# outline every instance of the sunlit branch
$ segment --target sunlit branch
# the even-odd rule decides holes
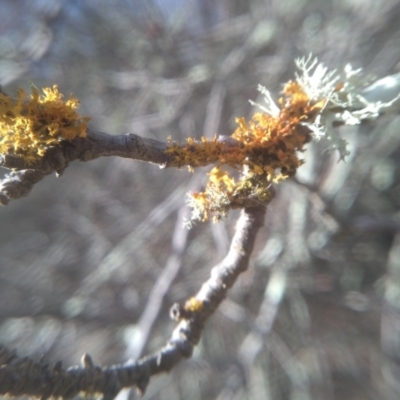
[[[9,154],[0,155],[0,166],[12,170],[0,183],[0,204],[5,205],[11,200],[17,199],[28,195],[34,184],[40,181],[47,175],[54,173],[61,175],[70,162],[77,160],[82,161],[89,161],[102,157],[115,156],[152,163],[162,168],[173,166],[173,157],[165,152],[171,143],[141,137],[133,133],[129,133],[125,135],[113,135],[96,131],[88,130],[86,137],[76,138],[70,141],[64,140],[58,145],[49,148],[43,157],[32,160]],[[228,148],[239,144],[234,139],[221,136],[216,141]],[[199,166],[206,165],[219,159],[199,161]],[[183,143],[182,148],[187,145]]]

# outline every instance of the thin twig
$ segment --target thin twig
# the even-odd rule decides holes
[[[198,344],[205,323],[226,296],[228,290],[234,283],[240,274],[247,269],[249,258],[253,248],[257,232],[263,222],[266,207],[255,207],[242,210],[231,245],[229,252],[222,262],[212,269],[210,278],[203,285],[197,294],[189,303],[200,305],[192,308],[175,304],[171,309],[171,317],[179,322],[166,346],[154,354],[136,361],[105,367],[95,365],[91,357],[86,353],[82,358],[82,366],[71,367],[66,370],[62,368],[62,363],[58,362],[52,367],[42,361],[36,362],[27,357],[22,358],[17,356],[15,352],[0,346],[0,394],[7,394],[14,397],[23,395],[39,397],[46,399],[52,396],[57,397],[70,398],[81,392],[89,394],[94,393],[102,393],[105,400],[113,399],[123,387],[136,387],[139,392],[144,392],[152,376],[160,373],[169,371],[184,358],[191,357],[194,346]]]
[[[61,175],[70,162],[77,160],[88,161],[107,156],[115,156],[152,163],[164,168],[172,166],[172,157],[165,152],[170,143],[142,137],[132,133],[124,135],[112,135],[105,133],[88,130],[86,137],[60,142],[60,145],[49,148],[44,156],[35,161],[29,161],[16,155],[8,154],[0,155],[0,166],[12,170],[0,183],[0,205],[5,205],[11,200],[27,196],[35,183],[39,182],[47,175],[54,173]],[[232,137],[221,136],[217,139],[229,148],[238,144]],[[214,162],[209,160],[204,165]]]

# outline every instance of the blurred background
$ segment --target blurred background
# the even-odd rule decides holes
[[[321,400],[396,399],[400,397],[400,169],[399,116],[389,114],[372,124],[338,129],[349,142],[352,153],[344,163],[322,143],[309,145],[304,157],[306,162],[294,179],[278,186],[275,200],[269,205],[264,227],[260,231],[250,268],[238,281],[225,302],[207,324],[202,339],[193,356],[168,374],[153,378],[143,399],[226,399]],[[257,84],[266,85],[278,99],[282,86],[295,72],[293,59],[313,53],[330,68],[342,68],[349,63],[379,77],[400,71],[400,0],[164,0],[0,0],[0,82],[11,96],[19,86],[29,90],[29,81],[42,88],[56,83],[66,96],[72,93],[81,100],[81,114],[93,117],[89,127],[112,134],[134,133],[161,140],[232,134],[236,117],[250,117],[254,111],[247,99],[258,100]],[[175,325],[167,318],[170,306],[193,295],[228,250],[238,212],[218,224],[199,223],[190,232],[182,226],[191,213],[185,206],[186,191],[199,190],[205,184],[207,168],[190,175],[186,170],[161,170],[155,166],[119,158],[102,159],[87,163],[72,163],[61,178],[48,177],[35,186],[29,197],[14,201],[0,210],[0,343],[18,350],[19,356],[45,357],[51,364],[62,358],[64,366],[79,364],[82,353],[89,352],[97,363],[112,364],[139,357],[162,347]],[[136,398],[135,392],[122,392],[119,399]]]

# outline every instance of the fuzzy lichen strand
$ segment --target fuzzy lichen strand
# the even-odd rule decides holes
[[[90,118],[80,116],[76,111],[79,105],[79,101],[71,96],[65,102],[56,84],[51,88],[43,88],[42,96],[35,86],[31,85],[32,95],[27,95],[23,89],[18,89],[16,100],[0,92],[0,154],[16,154],[28,160],[34,160],[42,156],[49,147],[57,145],[62,141],[86,136],[87,123]]]
[[[228,165],[235,166],[242,164],[244,159],[244,154],[239,147],[227,146],[225,142],[219,141],[217,137],[215,137],[211,140],[204,137],[201,138],[201,141],[197,141],[190,137],[186,139],[186,144],[182,146],[176,143],[172,142],[171,138],[168,138],[170,145],[166,152],[172,160],[171,165],[179,168],[183,166],[188,166],[190,170],[196,167],[203,166],[218,162]]]

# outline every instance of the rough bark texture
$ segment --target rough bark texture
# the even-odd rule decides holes
[[[87,137],[62,142],[57,146],[49,148],[45,155],[36,161],[29,162],[18,156],[8,154],[0,155],[0,166],[12,170],[0,183],[0,205],[6,205],[11,200],[27,196],[30,192],[33,186],[47,175],[54,173],[60,176],[71,162],[77,160],[88,161],[103,157],[114,156],[147,162],[157,165],[161,168],[171,167],[173,159],[165,151],[170,144],[161,141],[142,137],[132,133],[124,135],[112,135],[105,133],[88,130]],[[217,139],[225,144],[223,146],[235,146],[237,142],[233,139],[225,136],[221,136]],[[203,163],[207,165],[210,161]]]

